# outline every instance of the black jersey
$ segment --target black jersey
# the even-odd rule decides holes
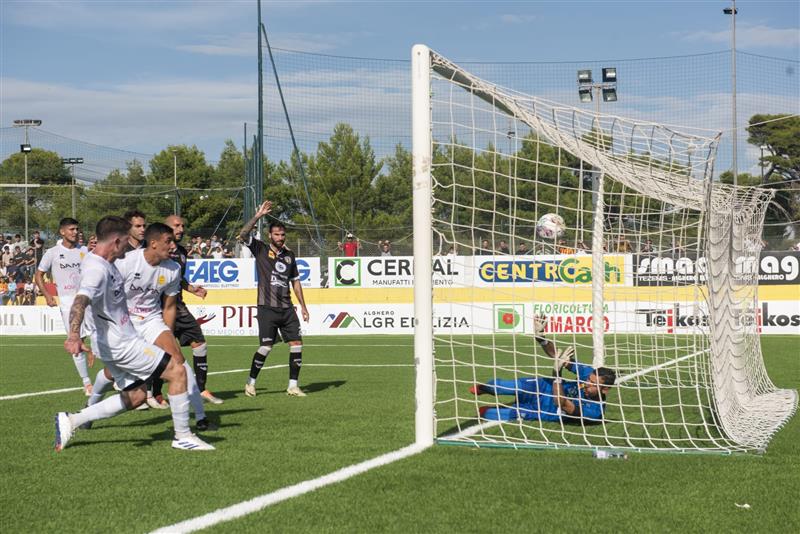
[[[176,242],[176,248],[170,254],[170,258],[179,264],[181,271],[181,286],[182,290],[186,289],[189,286],[185,279],[187,256],[187,250],[181,245]],[[191,315],[185,303],[183,302],[182,291],[177,294],[177,315]]]
[[[276,252],[267,244],[251,236],[247,245],[255,258],[258,277],[258,299],[257,304],[274,308],[293,308],[290,295],[290,283],[300,278],[294,253],[284,247],[280,251]]]
[[[145,248],[145,244],[144,240],[140,241],[139,246],[135,248],[132,244],[131,246],[130,240],[126,239],[125,244],[123,248],[123,257],[129,252],[135,250],[139,248]]]

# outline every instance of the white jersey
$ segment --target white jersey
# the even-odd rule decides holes
[[[115,266],[99,256],[89,253],[85,258],[81,268],[82,272],[81,283],[76,295],[85,295],[91,300],[91,309],[97,334],[97,340],[102,357],[113,357],[122,350],[140,338],[131,322],[126,303],[123,277]]]
[[[144,257],[145,249],[137,249],[129,252],[121,259],[114,263],[123,277],[128,311],[132,320],[136,323],[145,322],[162,317],[162,306],[161,299],[162,295],[171,296],[177,295],[180,291],[181,270],[179,264],[169,259],[163,261],[155,266],[149,264]]]
[[[58,289],[59,301],[67,299],[71,302],[79,287],[81,278],[81,263],[88,254],[88,250],[80,245],[69,249],[63,246],[60,240],[57,245],[47,250],[43,255],[37,269],[42,272],[51,272],[54,281]]]

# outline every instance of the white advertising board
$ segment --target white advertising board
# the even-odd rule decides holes
[[[593,330],[591,305],[587,303],[565,303],[479,303],[472,305],[458,303],[434,305],[434,332],[439,333],[468,334],[515,333],[532,333],[532,318],[543,312],[547,317],[547,332],[589,334]],[[342,304],[309,305],[310,323],[301,323],[304,335],[393,334],[413,334],[413,304]],[[687,302],[664,303],[656,306],[648,302],[608,302],[604,311],[604,330],[608,333],[692,334],[707,331],[707,314],[703,308]],[[256,306],[247,305],[200,305],[190,307],[207,335],[240,336],[257,336]],[[42,306],[5,306],[0,309],[0,335],[33,335],[64,334],[64,327],[59,309]],[[796,301],[759,301],[755,316],[758,331],[763,334],[800,334],[800,304]]]
[[[190,284],[203,286],[207,289],[249,289],[257,287],[258,276],[254,258],[238,258],[234,259],[188,259],[185,277]],[[317,288],[321,287],[320,257],[310,257],[308,258],[297,258],[297,264],[301,282],[304,288]]]

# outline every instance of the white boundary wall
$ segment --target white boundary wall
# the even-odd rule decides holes
[[[435,333],[476,334],[532,333],[532,317],[539,312],[548,315],[548,330],[554,333],[592,334],[592,308],[590,303],[552,302],[527,303],[510,302],[506,303],[434,304],[433,328]],[[342,304],[308,305],[312,321],[303,324],[303,335],[400,334],[414,334],[414,304],[351,304]],[[704,311],[687,302],[674,302],[656,306],[649,302],[607,302],[603,315],[605,331],[610,334],[630,332],[690,334],[704,328],[707,319]],[[206,335],[257,336],[256,307],[248,305],[206,305],[189,307],[201,323]],[[0,306],[0,335],[27,335],[64,334],[64,327],[59,309],[42,306]],[[796,301],[759,301],[756,315],[761,334],[800,334],[800,302]]]

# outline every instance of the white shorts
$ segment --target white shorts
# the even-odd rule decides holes
[[[135,316],[131,316],[131,322],[139,335],[143,337],[146,342],[153,344],[160,334],[165,331],[170,332],[170,330],[163,320],[163,318],[160,314],[150,318],[140,319]]]
[[[165,353],[163,350],[147,342],[142,337],[137,337],[122,346],[108,349],[108,354],[101,350],[100,357],[113,376],[115,382],[122,390],[139,381],[144,381],[151,377],[161,362]]]
[[[83,322],[81,326],[81,338],[92,336],[95,332],[95,328],[94,319],[91,306],[87,306],[84,316]],[[69,317],[72,304],[74,299],[65,297],[60,300],[59,305],[66,333],[69,334]],[[94,344],[94,338],[92,340]]]

